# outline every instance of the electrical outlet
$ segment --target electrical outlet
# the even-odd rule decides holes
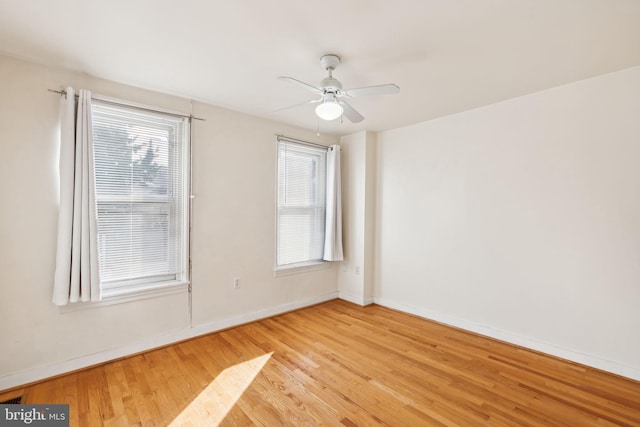
[[[241,284],[240,279],[240,277],[234,277],[233,280],[233,288],[235,289],[239,289]]]
[[[348,263],[344,262],[342,265],[342,271],[344,272],[348,272]]]
[[[356,266],[354,270],[355,270],[355,274],[360,274],[360,266]]]

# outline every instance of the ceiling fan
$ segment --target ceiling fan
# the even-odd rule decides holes
[[[320,64],[328,73],[328,77],[321,80],[318,87],[308,84],[291,77],[277,77],[281,80],[292,83],[319,96],[319,98],[313,100],[283,108],[276,111],[281,111],[303,105],[319,103],[315,110],[318,117],[324,120],[334,120],[342,116],[345,117],[353,123],[359,123],[365,118],[359,113],[349,104],[343,99],[364,96],[394,94],[399,92],[400,88],[394,84],[388,84],[343,90],[342,85],[337,79],[333,77],[332,73],[340,62],[340,57],[333,54],[328,54],[320,57]]]

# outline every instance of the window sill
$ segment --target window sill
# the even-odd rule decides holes
[[[142,300],[187,292],[189,288],[189,282],[171,282],[163,285],[154,285],[146,287],[139,287],[135,289],[121,290],[113,289],[105,292],[101,301],[91,302],[84,302],[70,303],[59,308],[61,313],[75,312],[80,310],[89,309]]]
[[[280,277],[298,274],[330,268],[333,264],[331,262],[323,261],[311,261],[313,262],[300,263],[289,266],[282,266],[274,268],[274,277]]]

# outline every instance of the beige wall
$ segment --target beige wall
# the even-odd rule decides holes
[[[194,219],[193,228],[193,328],[189,328],[188,298],[186,293],[62,314],[51,302],[57,220],[57,150],[59,97],[46,89],[70,85],[103,95],[188,113],[190,105],[188,100],[134,88],[76,73],[0,56],[0,79],[4,87],[0,103],[0,179],[2,183],[0,219],[0,328],[0,389],[37,377],[99,361],[101,357],[117,356],[158,344],[335,296],[337,291],[337,267],[274,279],[273,273],[276,146],[274,134],[279,133],[328,145],[338,143],[335,137],[316,137],[314,133],[200,103],[194,105],[194,115],[206,118],[206,122],[195,121],[193,128]],[[232,277],[241,277],[241,289],[232,289]]]
[[[640,67],[636,67],[432,121],[378,134],[378,198],[376,248],[377,288],[375,301],[640,379],[640,178]]]

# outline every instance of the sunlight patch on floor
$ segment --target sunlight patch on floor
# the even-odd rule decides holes
[[[258,357],[227,368],[223,371],[176,417],[170,425],[171,427],[188,426],[217,425],[222,421],[270,358],[273,352]]]

